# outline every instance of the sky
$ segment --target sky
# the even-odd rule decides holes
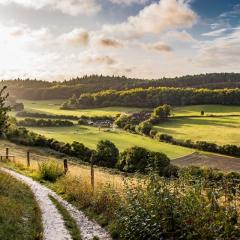
[[[240,68],[240,0],[0,0],[0,79],[26,78],[47,80],[51,81],[55,80],[59,81],[79,76],[94,74],[117,75],[139,78],[153,79],[165,77],[172,77],[193,74],[216,72],[239,72]]]

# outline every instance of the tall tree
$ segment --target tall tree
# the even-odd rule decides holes
[[[2,136],[7,129],[8,127],[8,117],[7,113],[10,111],[10,107],[8,106],[6,106],[6,100],[9,94],[7,93],[6,92],[6,86],[4,86],[0,91],[0,136]]]

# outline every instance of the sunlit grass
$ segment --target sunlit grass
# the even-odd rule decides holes
[[[111,107],[101,108],[91,109],[71,110],[64,110],[60,109],[61,106],[64,101],[65,100],[47,100],[49,101],[44,100],[40,101],[36,101],[22,100],[24,104],[25,108],[26,111],[33,112],[43,113],[47,114],[64,115],[70,115],[79,116],[83,115],[92,116],[116,116],[116,114],[121,113],[126,113],[137,112],[143,110],[143,109],[138,108],[118,107]]]
[[[193,105],[191,106],[177,107],[173,109],[173,115],[176,116],[199,116],[201,115],[201,111],[204,111],[206,116],[207,115],[240,115],[240,106],[236,106],[218,105]]]
[[[49,138],[54,138],[60,141],[65,142],[72,143],[73,141],[77,141],[82,143],[91,149],[96,148],[97,143],[101,140],[110,140],[122,151],[133,146],[139,146],[154,151],[161,152],[165,153],[168,157],[172,159],[189,154],[193,152],[193,150],[164,143],[159,142],[148,137],[142,136],[135,134],[128,133],[122,130],[111,130],[111,131],[104,129],[99,130],[99,129],[95,127],[85,126],[72,126],[74,127],[60,128],[55,127],[51,128],[42,128],[44,127],[37,128],[28,128],[35,132],[43,135]]]
[[[185,140],[190,139],[194,141],[206,141],[216,143],[222,145],[227,144],[231,144],[240,145],[240,117],[226,117],[216,118],[212,117],[196,118],[190,117],[187,118],[172,119],[155,127],[158,131],[162,133],[171,135],[177,139],[181,139]]]

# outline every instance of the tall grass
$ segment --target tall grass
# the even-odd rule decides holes
[[[0,240],[15,240],[13,239],[21,240],[42,240],[42,231],[41,218],[40,211],[32,193],[30,189],[24,184],[18,181],[6,174],[0,171]]]
[[[51,160],[49,161],[44,161],[39,163],[39,168],[38,170],[39,178],[47,181],[54,182],[60,177],[64,175],[64,171],[63,166],[57,161]]]

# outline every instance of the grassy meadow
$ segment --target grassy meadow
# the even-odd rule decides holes
[[[191,106],[177,107],[173,109],[173,116],[200,116],[201,111],[205,111],[205,115],[240,115],[240,106],[235,106],[217,105],[193,105]]]
[[[171,135],[175,138],[185,140],[190,139],[194,141],[205,141],[212,142],[223,145],[226,144],[232,144],[239,145],[240,135],[240,117],[234,117],[229,115],[236,115],[240,114],[240,106],[208,105],[197,105],[195,106],[186,106],[173,108],[173,118],[166,122],[154,127],[157,130],[162,133]],[[33,127],[29,129],[40,134],[44,135],[48,138],[54,138],[60,141],[71,143],[75,141],[83,143],[90,148],[95,148],[99,141],[107,139],[113,142],[121,151],[133,146],[140,146],[148,149],[154,151],[164,152],[166,154],[172,159],[193,153],[193,150],[181,147],[173,146],[169,144],[158,142],[147,137],[137,135],[128,133],[122,130],[115,129],[111,130],[103,129],[99,130],[98,128],[87,126],[80,126],[76,125],[72,127],[44,127]],[[35,101],[25,100],[23,101],[26,111],[58,115],[70,115],[79,116],[83,115],[92,116],[104,116],[102,115],[114,116],[118,113],[130,113],[140,111],[145,109],[134,108],[114,107],[90,109],[68,110],[61,110],[60,107],[64,100]],[[201,111],[205,111],[205,116],[200,118],[193,116],[200,116]],[[209,117],[212,115],[221,115],[221,117]],[[178,118],[176,117],[184,117],[185,118]]]
[[[168,157],[172,159],[177,158],[181,156],[187,155],[193,152],[193,150],[164,143],[158,142],[147,137],[129,133],[119,129],[113,130],[101,129],[99,132],[99,129],[95,127],[85,126],[80,126],[76,125],[72,127],[45,127],[47,128],[39,127],[34,127],[28,128],[35,132],[43,135],[49,138],[54,138],[60,141],[71,143],[74,141],[80,142],[90,148],[95,148],[97,144],[100,140],[109,140],[116,144],[120,151],[122,151],[130,147],[135,146],[140,146],[150,150],[155,151],[162,152],[168,155]]]
[[[36,101],[24,100],[20,102],[23,102],[25,107],[25,111],[43,113],[47,114],[60,115],[69,115],[80,116],[84,115],[91,116],[116,116],[116,114],[121,113],[127,113],[138,112],[145,109],[136,108],[118,107],[111,107],[92,109],[69,110],[64,110],[60,109],[61,106],[64,101],[65,100],[54,100],[44,101],[46,100]]]
[[[155,127],[155,129],[165,134],[171,135],[177,139],[181,139],[185,140],[190,139],[194,141],[204,141],[216,143],[222,145],[227,144],[231,144],[240,145],[240,117],[231,117],[225,116],[223,117],[215,117],[193,118],[195,117],[170,119],[170,120]]]

